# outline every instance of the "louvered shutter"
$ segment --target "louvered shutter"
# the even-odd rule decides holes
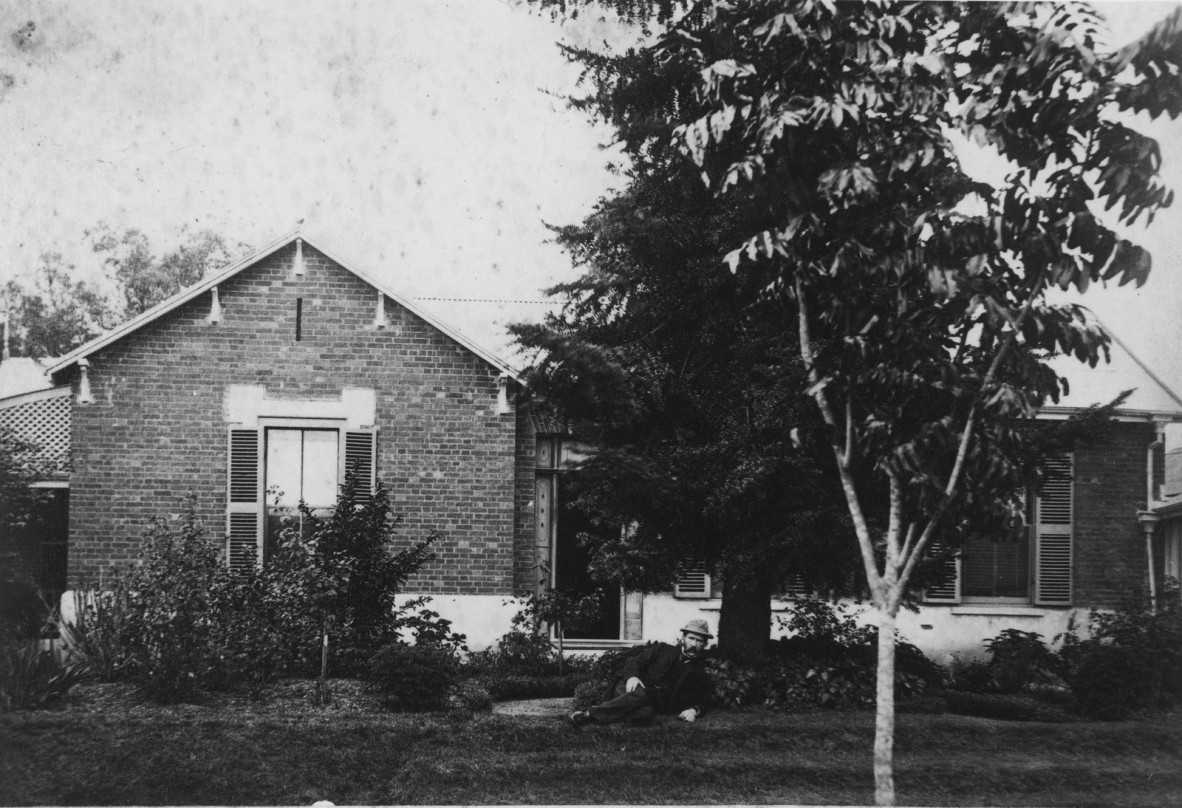
[[[925,602],[940,604],[958,604],[962,601],[961,586],[961,555],[959,552],[944,561],[942,581],[925,589],[923,596]],[[933,555],[941,552],[942,547],[938,542],[932,544],[931,551]]]
[[[1043,463],[1045,474],[1037,495],[1033,529],[1035,546],[1034,599],[1035,605],[1070,605],[1072,598],[1072,571],[1073,471],[1072,456],[1067,454],[1046,459]]]
[[[782,594],[784,598],[795,599],[805,599],[809,597],[810,593],[806,588],[802,576],[793,573],[788,579]]]
[[[706,573],[704,565],[697,564],[684,570],[677,579],[674,591],[675,596],[681,598],[706,599],[711,598],[711,577]]]
[[[260,432],[256,429],[231,429],[229,437],[229,453],[227,524],[227,558],[230,568],[237,571],[249,569],[261,563],[262,544],[260,540],[262,514],[260,460]]]
[[[375,485],[376,431],[346,431],[345,436],[345,471],[357,470],[356,504],[366,503],[372,495]]]

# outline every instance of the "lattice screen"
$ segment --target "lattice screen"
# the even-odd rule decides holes
[[[14,397],[10,402],[0,403],[0,427],[10,428],[19,437],[39,446],[38,460],[44,464],[45,471],[52,477],[62,477],[68,473],[70,449],[71,404],[70,388],[62,388],[48,393]]]

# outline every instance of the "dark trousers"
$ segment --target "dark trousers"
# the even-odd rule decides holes
[[[591,707],[588,711],[596,723],[607,724],[628,720],[631,724],[642,725],[650,724],[656,719],[657,705],[643,685],[638,686],[631,694],[625,691],[626,680],[621,680],[616,685],[613,698],[599,705]]]

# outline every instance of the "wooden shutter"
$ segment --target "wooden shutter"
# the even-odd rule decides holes
[[[261,563],[262,545],[260,540],[262,513],[262,501],[260,463],[260,432],[256,429],[231,429],[229,436],[228,504],[227,509],[227,560],[231,570],[246,570]]]
[[[943,572],[944,576],[942,582],[928,587],[923,594],[923,600],[928,603],[939,604],[958,604],[962,601],[961,586],[961,555],[958,551],[956,554],[946,559],[943,565]],[[940,543],[936,542],[931,545],[931,553],[936,554],[941,552],[943,548]]]
[[[806,588],[802,577],[798,574],[792,574],[788,579],[782,593],[783,597],[787,599],[807,599],[811,594]]]
[[[358,476],[356,496],[356,504],[367,503],[372,495],[376,482],[375,470],[376,464],[376,431],[346,431],[345,436],[345,471],[356,469]]]
[[[699,564],[688,568],[679,575],[676,582],[674,591],[675,597],[683,598],[706,599],[711,598],[711,577],[706,573],[703,565]]]
[[[1034,601],[1036,605],[1070,605],[1072,598],[1073,465],[1071,454],[1048,458],[1043,462],[1044,478],[1040,485],[1036,500],[1033,530],[1035,566],[1034,575]]]

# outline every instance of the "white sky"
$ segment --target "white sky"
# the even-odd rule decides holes
[[[257,247],[292,229],[301,217],[357,265],[384,278],[408,297],[541,300],[540,289],[576,274],[542,225],[578,222],[613,179],[605,168],[612,155],[599,148],[608,138],[560,100],[578,74],[557,52],[556,40],[597,41],[611,32],[585,15],[578,25],[562,26],[509,0],[328,0],[155,2],[122,0],[0,0],[0,283],[33,265],[41,251],[58,250],[82,269],[92,262],[83,233],[103,219],[119,230],[134,225],[150,235],[158,252],[175,246],[180,228],[209,228]],[[1182,320],[1174,314],[1182,300],[1182,198],[1137,239],[1154,253],[1154,273],[1143,291],[1103,289],[1085,301],[1174,388],[1182,390]],[[538,316],[544,307],[534,304],[459,305],[419,301],[496,351],[506,353],[505,322]],[[1171,1],[1097,3],[1109,17],[1118,43],[1136,36],[1175,7]],[[1167,181],[1182,195],[1182,120],[1150,129],[1162,143]],[[36,26],[31,48],[19,49],[10,34],[31,20]]]

